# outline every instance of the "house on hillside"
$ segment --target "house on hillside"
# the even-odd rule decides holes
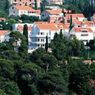
[[[57,22],[58,20],[58,19],[62,13],[62,10],[60,9],[56,10],[52,9],[53,10],[46,10],[41,13],[41,20],[51,22]]]
[[[35,5],[35,0],[9,0],[10,5],[14,5],[27,6],[34,7]],[[41,0],[37,0],[37,6],[40,7]]]
[[[78,40],[83,41],[86,46],[87,42],[89,42],[89,41],[94,39],[94,33],[91,28],[87,28],[77,27],[78,28],[74,28],[70,33],[71,37],[73,38],[74,35]]]
[[[21,6],[17,5],[17,6],[12,5],[11,7],[10,5],[9,12],[9,16],[17,16],[26,15],[31,16],[35,16],[39,17],[40,15],[40,10],[36,10],[31,7],[27,6]]]
[[[59,33],[59,30],[55,23],[39,22],[38,23],[34,23],[33,28],[32,26],[32,31],[30,35],[29,46],[30,49],[36,49],[42,47],[40,48],[45,48],[46,38],[47,35],[48,37],[48,43],[50,43],[53,38],[55,34],[55,33]]]

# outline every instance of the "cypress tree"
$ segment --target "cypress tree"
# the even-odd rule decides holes
[[[26,23],[23,28],[23,34],[26,38],[26,42],[28,46],[28,27]]]
[[[37,11],[37,0],[35,0],[35,8]]]
[[[74,26],[73,27],[72,18],[72,14],[70,17],[70,21],[69,32],[71,31]]]
[[[48,52],[48,36],[46,36],[46,40],[45,47],[46,52]]]
[[[44,10],[45,12],[45,7],[46,5],[44,0],[42,1],[40,7],[41,5],[40,9],[41,7],[40,11],[41,9],[41,14]]]

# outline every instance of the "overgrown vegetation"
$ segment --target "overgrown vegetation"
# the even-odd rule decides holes
[[[72,56],[76,56],[80,58],[80,56],[83,57],[82,50],[84,50],[84,47],[82,43],[76,39],[77,38],[72,39],[72,42],[68,39],[63,36],[61,32],[59,33],[61,34],[55,34],[54,40],[51,43],[52,53],[50,53],[44,49],[40,48],[35,51],[31,54],[27,54],[27,50],[25,53],[24,49],[26,49],[26,45],[27,45],[25,36],[21,34],[18,32],[12,32],[10,35],[11,38],[9,42],[10,43],[6,42],[0,44],[0,94],[3,95],[65,95],[75,95],[73,94],[80,95],[95,95],[95,66],[94,64],[88,65],[90,64],[85,64],[82,59],[72,59]],[[18,41],[21,40],[21,44],[20,46],[15,43]]]

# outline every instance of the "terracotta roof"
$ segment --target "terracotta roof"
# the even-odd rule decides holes
[[[73,20],[74,18],[78,18],[79,17],[84,18],[84,15],[83,14],[66,14],[66,18],[70,18],[71,15],[72,15]]]
[[[77,24],[78,25],[82,25],[82,21],[81,21],[74,19],[73,18],[73,23]]]
[[[23,31],[23,26],[22,25],[18,25],[17,28],[18,31],[21,32]],[[28,26],[28,31],[32,31],[32,26]]]
[[[55,15],[59,15],[61,12],[62,14],[62,10],[47,10],[47,12],[49,12],[51,14]]]
[[[0,30],[0,36],[7,34],[9,31],[7,30]]]
[[[75,32],[83,32],[81,31],[93,32],[91,28],[85,28],[77,27],[79,28],[74,28]]]
[[[70,23],[67,23],[63,25],[64,29],[69,29]]]
[[[4,20],[5,22],[6,18],[0,18],[0,20]]]
[[[92,21],[83,21],[82,24],[85,25],[90,26],[94,25],[94,22]]]
[[[40,22],[36,23],[37,27],[44,30],[58,30],[57,24],[55,23],[51,23],[41,22],[39,23]]]
[[[34,9],[28,6],[23,6],[17,5],[16,8],[18,10],[23,10],[34,11]]]

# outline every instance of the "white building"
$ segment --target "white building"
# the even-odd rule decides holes
[[[77,27],[79,28],[74,28],[70,33],[70,34],[73,38],[74,35],[78,40],[83,41],[86,46],[87,41],[88,43],[89,41],[94,39],[94,33],[91,28],[85,28]]]
[[[62,4],[64,0],[48,0],[46,1],[50,4],[56,4],[61,5]]]
[[[22,33],[23,33],[23,26],[26,24],[28,27],[28,32],[30,33],[32,30],[33,23],[16,23],[12,25],[13,32],[14,31],[18,31]]]
[[[55,23],[51,23],[39,22],[40,23],[35,23],[32,28],[32,31],[30,35],[29,44],[29,48],[32,49],[36,49],[40,47],[45,48],[46,38],[47,35],[48,37],[48,43],[50,43],[53,38],[55,34],[55,33],[59,33],[59,30]]]
[[[40,15],[40,10],[35,10],[31,7],[27,6],[21,6],[17,5],[17,6],[12,5],[11,7],[10,5],[9,12],[9,16],[17,16],[26,15],[31,16],[35,16],[39,17]]]
[[[9,3],[12,5],[16,5],[25,6],[29,6],[34,7],[35,5],[35,0],[9,0]],[[37,0],[37,6],[40,7],[41,0]]]
[[[50,9],[52,10],[47,10],[42,12],[41,15],[41,20],[46,21],[48,18],[48,21],[53,22],[57,22],[60,17],[61,17],[62,11],[61,9]]]

